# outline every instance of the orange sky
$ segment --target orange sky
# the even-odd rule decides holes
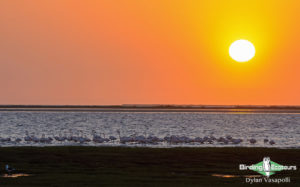
[[[57,0],[0,0],[0,89],[0,104],[130,104],[208,104],[233,105],[237,104],[300,105],[300,1],[296,0],[196,0]],[[237,63],[228,56],[229,45],[237,39],[247,39],[256,46],[256,56],[248,63]]]

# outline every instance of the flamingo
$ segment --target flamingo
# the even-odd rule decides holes
[[[113,141],[117,139],[117,138],[113,136],[109,136],[109,139]]]
[[[96,136],[96,131],[92,130],[94,131],[92,131],[93,139],[92,138],[93,142],[98,143],[103,143],[104,141],[104,140],[101,136],[97,135]]]
[[[103,134],[103,138],[104,142],[109,142],[110,140],[111,139],[105,138],[105,133],[101,133]]]
[[[63,141],[66,141],[68,138],[67,132],[64,132],[64,135],[62,137]]]
[[[174,135],[173,134],[170,138],[170,143],[174,143],[175,144],[180,143],[180,140],[178,136]]]
[[[66,136],[67,141],[71,142],[73,139],[72,140],[73,136],[73,133],[70,129],[69,131],[69,136]]]
[[[144,144],[148,142],[151,142],[152,141],[152,137],[150,135],[147,139],[145,136],[141,135],[136,137],[136,141],[139,143]]]
[[[226,139],[224,139],[223,142],[224,144],[228,144],[230,142]]]
[[[229,140],[232,140],[232,136],[228,135],[225,137]]]
[[[76,136],[72,136],[72,140],[75,142],[79,142],[80,141],[79,132],[80,131],[76,131]]]
[[[82,137],[78,137],[79,142],[80,144],[85,143],[85,139]]]
[[[40,141],[39,138],[35,137],[34,132],[32,136],[31,137],[31,138],[34,143],[38,143]]]
[[[274,139],[273,141],[272,139],[269,143],[270,145],[274,145],[275,143]]]
[[[16,142],[18,143],[22,141],[22,139],[18,138],[16,138],[15,141]]]
[[[121,137],[121,135],[120,130],[117,130],[117,132],[119,136],[120,143],[124,144],[129,140],[128,137]]]
[[[211,138],[210,138],[206,141],[210,144],[214,143],[213,142],[213,139]]]
[[[252,144],[255,144],[257,142],[256,139],[253,138],[248,141]]]
[[[204,142],[206,142],[209,138],[206,136],[203,137]]]
[[[45,134],[42,134],[42,137],[38,140],[42,143],[46,143],[47,139],[46,141]]]
[[[217,138],[215,138],[212,134],[209,138],[214,141],[215,140],[217,140]]]
[[[220,137],[216,140],[219,142],[223,142],[225,139],[226,138]]]
[[[87,142],[91,142],[91,139],[89,138],[85,135],[84,138],[86,143]]]
[[[53,138],[49,137],[46,138],[45,136],[45,143],[50,144],[53,140]]]
[[[31,135],[30,137],[28,131],[25,132],[26,136],[25,135],[24,139],[27,143],[31,141],[32,141]]]
[[[170,140],[170,136],[166,136],[162,139],[165,141],[169,142]]]
[[[83,136],[83,132],[84,131],[80,130],[81,136],[78,136],[78,140],[80,144],[85,143],[85,138]],[[78,131],[78,133],[79,133],[79,132]]]
[[[162,140],[157,137],[152,135],[151,135],[147,137],[147,140],[151,142],[152,143],[156,143],[161,141]]]
[[[181,136],[180,138],[179,136],[179,139],[181,143],[190,143],[192,141],[189,137],[185,136]]]
[[[57,136],[53,134],[54,139],[57,141],[59,141],[59,136]]]
[[[11,138],[7,137],[9,138],[0,138],[0,141],[3,142],[11,142]]]
[[[232,143],[234,144],[238,144],[242,142],[244,140],[240,139],[232,139]]]
[[[202,138],[198,137],[197,137],[193,140],[196,142],[203,144],[204,142],[204,140]]]
[[[62,135],[63,134],[59,133],[59,136],[54,136],[54,139],[57,141],[61,142],[65,140],[64,136],[63,138]]]

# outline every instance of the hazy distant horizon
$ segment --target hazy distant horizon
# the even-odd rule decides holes
[[[64,107],[70,107],[72,108],[77,107],[81,107],[83,108],[88,107],[94,108],[92,107],[98,108],[96,107],[102,108],[100,107],[107,108],[112,107],[119,108],[117,107],[124,108],[300,108],[300,105],[212,105],[192,104],[128,104],[112,105],[114,104],[108,105],[76,105],[78,104],[70,105],[63,104],[59,105],[53,105],[45,104],[41,105],[29,104],[22,105],[24,104],[14,104],[10,105],[4,104],[0,104],[0,108],[10,107],[14,108],[23,107],[46,107],[44,108],[51,107],[59,107],[57,108]]]

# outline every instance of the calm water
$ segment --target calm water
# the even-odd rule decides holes
[[[14,112],[0,112],[0,138],[11,138],[11,141],[0,141],[0,146],[31,146],[76,145],[86,145],[101,146],[105,145],[152,146],[157,147],[190,146],[201,147],[208,146],[243,146],[270,147],[272,146],[262,141],[266,138],[274,140],[276,144],[272,147],[289,147],[300,148],[300,114],[268,113],[212,113],[190,112]],[[206,136],[223,137],[230,135],[234,138],[239,138],[244,140],[238,145],[229,144],[225,145],[215,142],[211,144],[207,143],[202,144],[193,142],[187,143],[170,144],[165,142],[161,142],[156,145],[140,144],[133,143],[129,144],[121,144],[119,140],[118,129],[121,136],[137,136],[142,135],[146,137],[150,135],[162,138],[173,135],[180,136],[186,136],[190,138],[202,137]],[[117,140],[104,143],[94,143],[93,141],[82,143],[66,141],[61,142],[54,140],[50,143],[29,143],[23,140],[27,130],[31,136],[41,137],[43,133],[48,137],[60,136],[85,136],[92,139],[92,130],[94,130],[103,137],[115,136]],[[248,141],[252,138],[256,139],[257,143],[251,145]],[[23,139],[17,143],[13,141],[17,138]]]

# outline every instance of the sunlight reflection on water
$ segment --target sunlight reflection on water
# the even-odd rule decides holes
[[[251,178],[258,178],[263,176],[261,175],[235,175],[221,174],[213,174],[211,175],[215,177],[226,178],[236,178],[240,177]]]
[[[28,176],[32,176],[30,174],[20,173],[16,174],[9,174],[11,175],[5,174],[1,176],[4,178],[14,178]]]

